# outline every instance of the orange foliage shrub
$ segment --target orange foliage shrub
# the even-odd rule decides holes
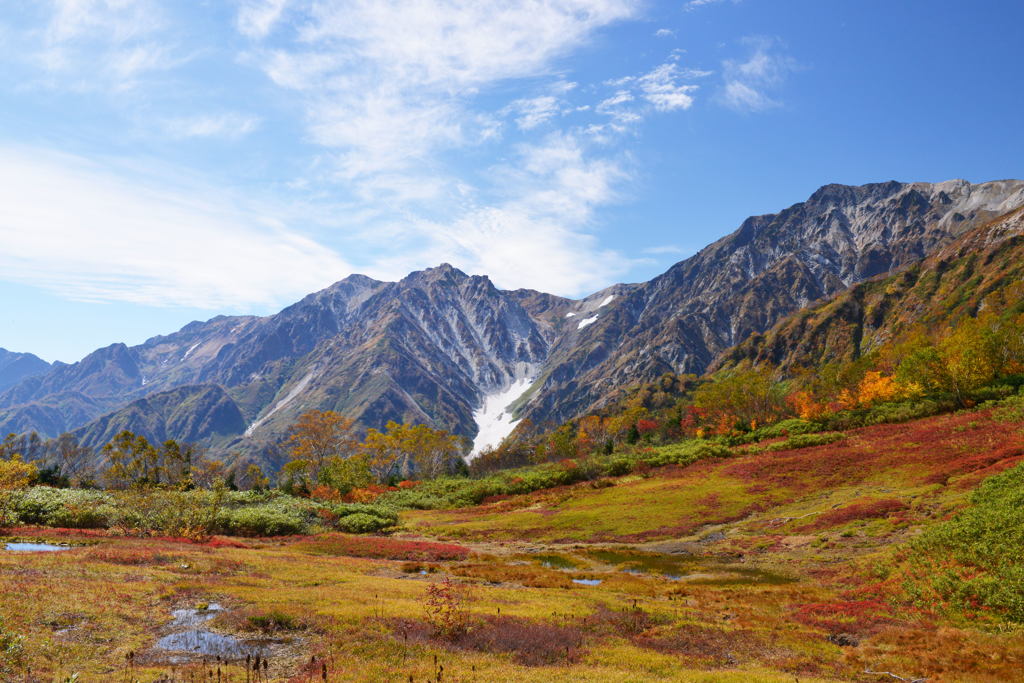
[[[310,491],[309,497],[316,500],[332,502],[339,502],[341,499],[341,495],[335,488],[324,485],[318,485]]]

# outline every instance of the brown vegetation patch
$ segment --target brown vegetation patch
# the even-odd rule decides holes
[[[453,574],[465,577],[481,579],[490,583],[508,583],[537,588],[572,588],[573,584],[570,576],[562,572],[527,564],[519,565],[510,565],[502,563],[482,563],[478,563],[457,565],[449,569]]]
[[[440,636],[430,624],[420,620],[400,618],[389,620],[389,625],[394,635],[404,641],[434,644],[457,650],[470,650],[485,653],[503,653],[511,655],[516,662],[528,666],[546,666],[577,663],[582,655],[587,634],[574,626],[558,625],[516,617],[492,615],[475,619],[465,630],[447,637]]]
[[[694,624],[682,624],[657,632],[637,635],[632,640],[636,645],[665,654],[675,655],[697,660],[701,665],[709,667],[725,667],[734,666],[745,660],[753,659],[764,653],[766,645],[753,631],[742,629],[728,630]]]

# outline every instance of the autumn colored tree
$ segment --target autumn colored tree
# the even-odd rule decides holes
[[[238,484],[243,490],[264,491],[268,489],[270,485],[270,479],[264,473],[261,467],[255,463],[249,463],[239,480]]]
[[[57,476],[66,480],[78,475],[86,465],[93,453],[92,449],[81,445],[75,435],[70,433],[63,433],[52,442],[52,460]]]
[[[907,343],[897,374],[898,379],[904,383],[918,385],[925,391],[952,395],[960,405],[967,405],[969,393],[1016,369],[1024,360],[1024,349],[1019,359],[1015,349],[1020,344],[1019,339],[1022,329],[1014,322],[1003,321],[994,316],[985,315],[979,318],[967,318],[936,341],[919,333]]]
[[[106,468],[104,478],[109,488],[145,487],[158,484],[160,479],[158,452],[144,436],[135,434],[125,429],[117,435],[112,441],[105,445],[101,451],[106,461]]]
[[[720,431],[727,431],[738,426],[752,429],[759,425],[771,422],[787,414],[789,410],[785,400],[785,387],[777,381],[772,370],[763,368],[745,370],[735,370],[718,374],[712,381],[699,387],[694,393],[694,404],[707,414],[709,421]]]
[[[14,522],[13,509],[19,492],[30,486],[37,476],[37,469],[33,464],[24,462],[20,454],[13,454],[8,457],[0,460],[0,529]]]
[[[318,481],[322,484],[330,487],[343,495],[348,493],[354,489],[366,487],[373,483],[374,479],[371,472],[369,458],[365,453],[358,452],[346,457],[330,457],[320,473]]]
[[[311,481],[316,481],[330,458],[337,457],[345,458],[355,452],[357,443],[354,430],[354,421],[333,411],[310,410],[302,414],[290,429],[290,435],[287,442],[289,459],[294,463],[306,463],[301,465],[293,465],[292,470],[305,472]]]
[[[421,478],[435,477],[444,472],[453,461],[461,457],[462,445],[459,438],[443,430],[434,429],[422,424],[416,425],[400,424],[389,420],[383,432],[375,429],[368,430],[366,437],[359,447],[361,452],[366,456],[368,465],[378,480],[383,481],[394,475],[415,469]]]
[[[220,459],[208,457],[202,454],[196,454],[189,474],[195,486],[212,490],[223,489],[229,473],[226,464]]]

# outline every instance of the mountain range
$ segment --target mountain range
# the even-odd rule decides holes
[[[737,230],[647,282],[614,285],[577,301],[531,290],[500,290],[486,276],[468,275],[447,264],[414,273],[395,283],[354,274],[270,316],[219,316],[131,347],[118,343],[95,351],[75,364],[48,364],[32,355],[0,351],[0,433],[34,431],[49,437],[72,430],[85,445],[100,446],[125,427],[155,440],[173,438],[201,442],[220,452],[255,452],[278,441],[299,413],[312,408],[336,410],[356,419],[362,428],[379,427],[389,420],[429,423],[472,439],[500,439],[517,419],[528,418],[536,425],[551,425],[598,408],[621,385],[653,379],[666,371],[702,373],[733,347],[756,334],[746,354],[770,353],[768,339],[784,339],[773,327],[810,304],[840,295],[857,298],[858,285],[889,274],[926,269],[951,248],[965,255],[987,248],[969,237],[1024,204],[1024,182],[1011,180],[974,184],[958,180],[935,184],[887,182],[860,186],[826,185],[806,200],[777,213],[747,218]]]

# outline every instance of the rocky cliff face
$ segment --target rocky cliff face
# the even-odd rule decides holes
[[[534,398],[520,413],[536,421],[561,421],[599,405],[612,388],[636,381],[648,381],[667,371],[702,373],[719,353],[815,300],[833,295],[858,282],[918,260],[979,224],[1024,204],[1024,182],[998,181],[974,185],[961,180],[935,184],[891,182],[854,187],[831,184],[820,189],[807,200],[781,212],[747,219],[735,232],[676,265],[663,274],[618,296],[571,344],[558,347],[549,360],[541,384],[534,388]]]
[[[168,437],[215,441],[233,449],[276,439],[300,412],[312,408],[337,410],[358,419],[364,427],[378,427],[392,419],[433,424],[472,438],[486,420],[510,424],[512,411],[543,426],[594,409],[617,386],[652,379],[666,371],[702,372],[720,352],[814,301],[932,254],[983,222],[1024,204],[1024,181],[999,181],[977,185],[955,181],[936,184],[891,182],[854,187],[830,185],[781,213],[749,218],[736,231],[647,283],[616,285],[578,301],[529,290],[501,291],[485,277],[469,276],[447,265],[414,273],[399,282],[382,282],[355,274],[269,317],[218,317],[132,347],[114,344],[72,365],[59,365],[0,390],[0,432],[36,429],[49,435],[83,427],[90,440],[105,439],[113,425],[134,425]],[[220,420],[168,418],[170,401],[223,408]],[[513,408],[493,410],[486,398],[501,395]],[[242,423],[229,416],[228,402],[238,410]],[[225,393],[214,398],[212,386]]]

